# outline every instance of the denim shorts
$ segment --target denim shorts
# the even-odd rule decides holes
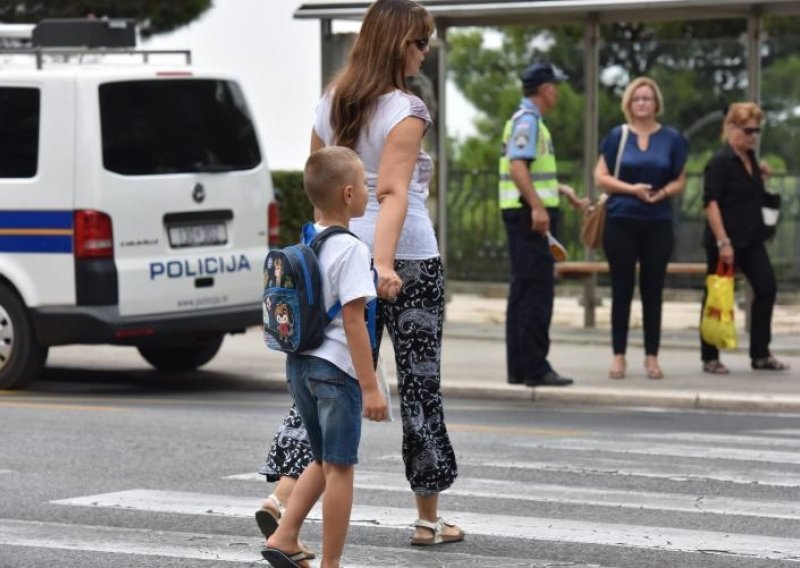
[[[289,388],[298,411],[306,428],[314,460],[341,465],[352,465],[358,463],[358,447],[360,442],[361,428],[362,400],[360,386],[356,380],[333,364],[323,359],[306,355],[289,354],[287,358],[286,369]]]

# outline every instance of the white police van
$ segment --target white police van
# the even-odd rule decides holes
[[[189,60],[160,64],[154,61],[165,53],[101,46],[104,34],[115,38],[131,21],[85,21],[41,22],[63,45],[63,34],[79,36],[81,48],[35,46],[38,27],[33,30],[34,47],[0,52],[0,381],[0,388],[22,388],[42,370],[50,345],[103,343],[135,346],[146,360],[160,370],[190,370],[209,362],[217,352],[225,335],[261,323],[261,266],[270,238],[277,239],[277,212],[269,173],[242,90],[233,77],[194,69]]]

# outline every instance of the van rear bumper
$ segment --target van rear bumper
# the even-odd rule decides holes
[[[242,332],[249,327],[262,324],[262,307],[259,303],[238,306],[134,317],[121,317],[117,306],[92,306],[36,308],[31,310],[32,323],[38,342],[46,346],[73,344],[112,344],[137,345],[158,343],[159,339],[174,339],[178,337]]]

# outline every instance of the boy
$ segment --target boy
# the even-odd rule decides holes
[[[299,478],[278,529],[268,540],[262,555],[275,568],[308,567],[309,554],[302,550],[298,542],[299,531],[309,511],[323,493],[323,550],[320,568],[338,568],[347,534],[352,506],[354,469],[359,445],[363,399],[363,417],[377,421],[385,420],[388,405],[378,387],[364,314],[366,302],[376,296],[370,265],[370,253],[366,244],[349,234],[339,234],[329,237],[320,249],[318,258],[322,277],[324,302],[327,309],[338,300],[342,305],[342,312],[325,328],[325,337],[320,347],[303,353],[287,355],[287,374],[290,391],[307,430],[314,458]],[[333,225],[348,227],[350,219],[364,214],[367,201],[366,175],[363,165],[355,152],[345,147],[330,146],[312,153],[304,167],[304,188],[316,211],[318,232]]]

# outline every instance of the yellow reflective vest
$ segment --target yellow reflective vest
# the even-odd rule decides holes
[[[543,121],[538,116],[537,127],[536,158],[530,162],[530,175],[535,189],[540,199],[545,207],[558,207],[559,201],[556,160],[551,135]],[[510,175],[510,161],[507,155],[507,145],[510,138],[515,120],[524,113],[534,113],[527,109],[519,109],[505,125],[502,139],[503,151],[499,161],[499,204],[501,209],[522,208],[521,195]]]

